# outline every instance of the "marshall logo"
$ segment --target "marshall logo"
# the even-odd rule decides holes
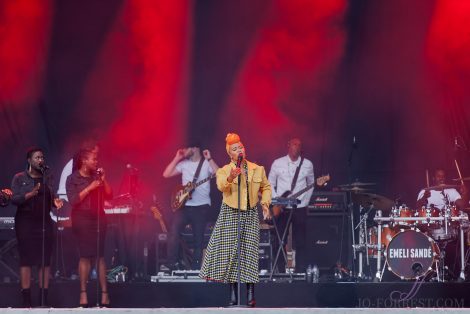
[[[315,244],[320,245],[326,245],[328,244],[328,240],[317,240],[315,243]]]
[[[315,199],[316,202],[324,202],[328,201],[328,197],[325,197],[317,196]]]

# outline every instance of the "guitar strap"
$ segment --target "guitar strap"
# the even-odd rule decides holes
[[[304,158],[305,157],[301,157],[301,160],[297,168],[293,178],[290,191],[291,191],[292,194],[296,185],[297,179],[298,181],[298,177]]]
[[[201,157],[193,179],[192,182],[193,186],[195,184],[199,176],[202,166],[203,163],[205,159]]]

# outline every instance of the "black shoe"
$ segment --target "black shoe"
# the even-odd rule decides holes
[[[103,291],[101,292],[103,297],[103,295],[106,295],[108,296],[108,302],[106,303],[100,302],[100,306],[102,307],[109,308],[110,306],[110,301],[109,296],[107,291]]]
[[[238,284],[236,283],[229,283],[230,293],[230,299],[229,306],[233,306],[238,304]]]
[[[254,292],[254,283],[247,283],[247,303],[248,307],[254,307],[256,306],[256,302]]]
[[[89,306],[89,304],[87,303],[81,303],[80,302],[79,307],[84,308],[88,308]],[[82,290],[81,292],[80,290],[80,294],[85,293],[86,295],[87,291],[86,290]]]
[[[21,290],[22,298],[22,307],[26,308],[30,308],[32,307],[31,296],[31,289],[29,288],[25,289],[23,289]]]

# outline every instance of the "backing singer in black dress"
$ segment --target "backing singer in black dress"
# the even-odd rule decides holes
[[[23,300],[23,307],[31,307],[31,270],[32,266],[39,266],[39,285],[42,290],[40,293],[40,305],[47,305],[47,294],[49,283],[50,262],[53,240],[53,226],[51,218],[49,214],[52,206],[59,208],[62,206],[62,201],[57,198],[53,193],[51,178],[45,172],[46,169],[44,155],[42,149],[34,147],[27,151],[27,159],[28,165],[27,170],[21,172],[15,175],[12,181],[12,203],[17,206],[17,210],[15,218],[15,230],[18,243],[18,248],[20,259],[20,277]]]
[[[78,155],[77,162],[77,169],[67,178],[66,187],[68,199],[72,207],[72,229],[78,241],[80,260],[79,259],[80,295],[80,305],[85,306],[89,305],[86,290],[86,285],[91,268],[91,262],[98,257],[98,276],[102,291],[101,302],[102,305],[108,305],[109,301],[106,278],[106,267],[104,259],[104,242],[106,235],[106,217],[104,214],[104,200],[112,199],[112,190],[105,177],[103,169],[97,168],[98,164],[98,154],[90,150],[81,150]]]

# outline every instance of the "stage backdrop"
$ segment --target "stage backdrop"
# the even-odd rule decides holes
[[[448,178],[455,178],[454,157],[458,158],[465,176],[470,176],[468,154],[464,151],[469,142],[470,58],[470,2],[456,0],[376,1],[316,0],[164,1],[132,0],[72,1],[50,0],[0,0],[0,142],[2,147],[0,185],[9,186],[12,176],[25,167],[25,149],[34,144],[44,148],[53,173],[58,177],[64,165],[84,138],[98,137],[102,144],[101,163],[107,170],[117,194],[125,191],[126,163],[140,169],[140,197],[146,209],[153,193],[167,208],[169,192],[179,179],[163,180],[162,171],[177,149],[196,139],[210,150],[219,166],[228,161],[224,146],[226,132],[238,132],[246,146],[249,158],[269,168],[274,159],[285,154],[287,140],[294,136],[303,139],[304,156],[314,161],[316,173],[332,175],[331,187],[357,179],[377,183],[375,192],[413,205],[417,192],[425,183],[425,170],[443,166],[448,172]],[[220,204],[220,195],[214,192],[214,204]],[[351,155],[354,138],[357,144]]]

